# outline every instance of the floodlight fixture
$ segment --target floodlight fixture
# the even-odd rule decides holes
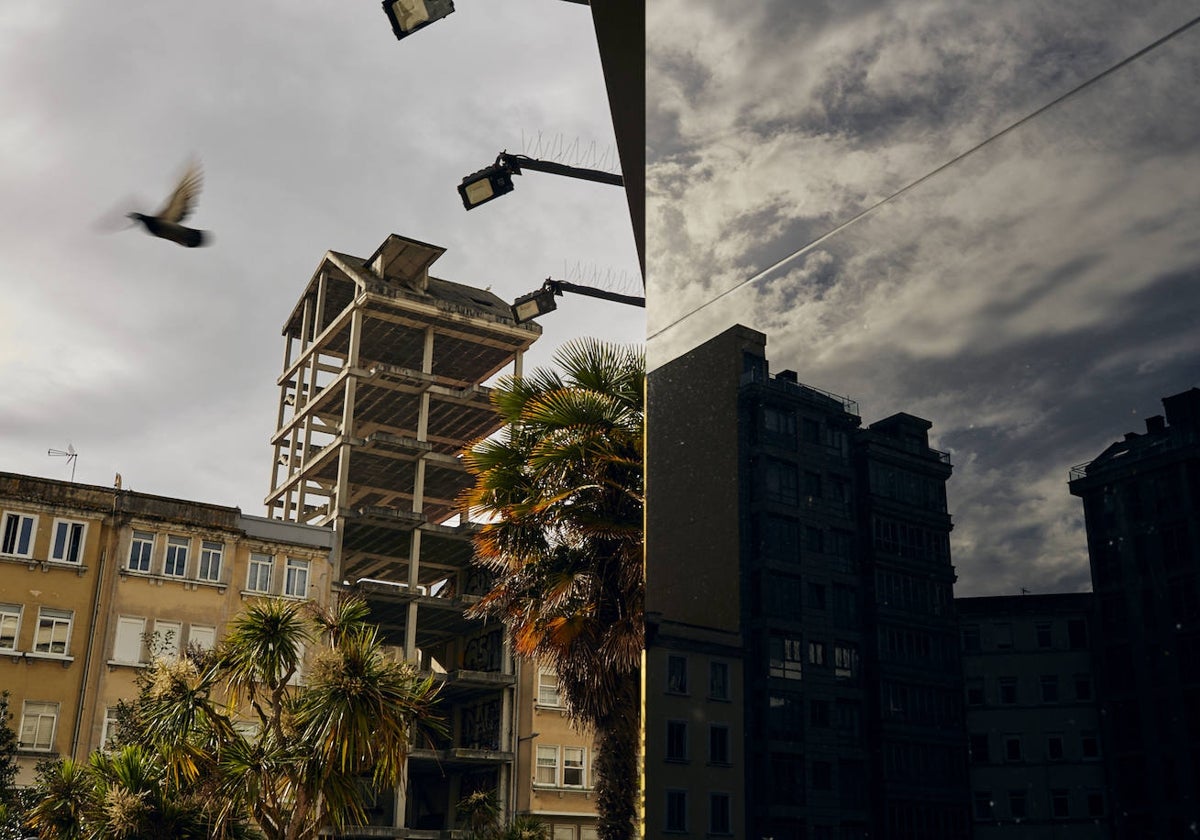
[[[565,291],[582,295],[644,308],[646,303],[644,298],[612,292],[602,289],[547,278],[538,290],[518,297],[511,306],[515,323],[525,323],[558,308],[554,296],[562,296]]]
[[[492,165],[465,177],[457,187],[465,209],[469,210],[514,190],[512,175],[521,175],[523,169],[538,171],[618,186],[624,186],[622,175],[605,171],[571,166],[550,161],[545,161],[502,151]]]
[[[469,210],[514,190],[512,175],[516,173],[498,157],[496,163],[465,177],[457,188],[465,208]]]
[[[400,40],[434,22],[446,17],[455,11],[452,0],[383,0],[382,7],[390,22],[396,38]]]

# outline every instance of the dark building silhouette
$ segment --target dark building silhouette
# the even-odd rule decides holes
[[[1071,470],[1070,492],[1083,500],[1093,585],[1098,613],[1097,675],[1111,775],[1114,835],[1119,838],[1194,838],[1200,824],[1200,546],[1200,388],[1162,399],[1165,415],[1147,418],[1145,433],[1128,433],[1092,461]]]
[[[965,837],[969,834],[965,736],[945,490],[950,458],[928,446],[929,421],[901,413],[862,429],[856,403],[799,383],[794,371],[769,374],[763,334],[738,325],[649,374],[647,537],[646,837],[687,832],[782,840]]]
[[[955,603],[960,623],[963,666],[966,693],[974,840],[1051,840],[1102,840],[1110,836],[1107,786],[1089,628],[1094,603],[1092,593],[1053,594],[959,598]]]

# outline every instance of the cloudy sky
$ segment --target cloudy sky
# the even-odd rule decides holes
[[[554,0],[460,0],[455,14],[398,43],[377,0],[335,4],[313,0],[183,3],[5,0],[0,9],[0,382],[0,470],[69,479],[66,461],[46,456],[49,448],[78,450],[77,481],[109,486],[119,470],[126,488],[264,511],[285,319],[327,249],[368,257],[390,232],[447,247],[432,273],[449,280],[487,287],[508,300],[536,288],[548,276],[640,294],[641,284],[624,193],[617,188],[533,172],[519,177],[513,194],[467,214],[454,188],[463,176],[491,163],[501,150],[616,171],[613,131],[588,7]],[[95,230],[129,210],[157,210],[192,155],[203,161],[206,180],[192,223],[213,233],[214,246],[190,251],[132,229],[105,235]],[[639,342],[645,334],[643,310],[569,296],[543,321],[544,333],[529,362],[544,365],[558,345],[579,334]]]
[[[903,409],[934,421],[934,446],[952,452],[956,473],[949,485],[960,595],[1085,589],[1088,579],[1081,507],[1065,486],[1069,467],[1092,458],[1127,431],[1141,431],[1163,397],[1200,384],[1200,26],[1195,26],[812,247],[808,243],[1199,15],[1192,0],[1160,0],[1137,4],[1092,0],[1062,2],[937,0],[724,3],[719,0],[655,0],[648,4],[648,352],[652,368],[739,321],[766,333],[774,369],[795,368],[803,382],[857,399],[866,424]]]

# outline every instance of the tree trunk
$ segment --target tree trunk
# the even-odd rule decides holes
[[[637,670],[621,676],[618,687],[619,697],[611,714],[595,724],[598,746],[594,767],[598,817],[597,831],[599,840],[631,840],[637,836],[637,801],[639,792],[640,696],[640,676]]]

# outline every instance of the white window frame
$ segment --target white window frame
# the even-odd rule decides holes
[[[0,607],[0,653],[10,653],[19,651],[20,630],[23,611],[23,605],[2,603]],[[11,634],[11,644],[6,645],[3,640]]]
[[[0,552],[3,556],[29,558],[32,554],[36,540],[38,519],[37,515],[13,511],[6,511],[0,524]],[[10,522],[16,520],[15,524],[10,538]]]
[[[560,749],[558,745],[549,745],[537,744],[535,752],[535,761],[534,782],[535,786],[557,786]],[[550,780],[544,778],[548,769],[550,773]]]
[[[539,669],[538,676],[536,705],[545,707],[562,708],[564,704],[561,696],[557,674],[554,670]]]
[[[687,833],[689,824],[688,815],[688,791],[683,789],[669,789],[664,792],[664,831],[671,833]],[[672,801],[673,797],[678,797],[682,807],[681,811],[683,819],[683,824],[679,826],[672,826],[670,822]]]
[[[178,535],[168,535],[162,570],[162,574],[167,577],[186,578],[191,544],[191,538]]]
[[[731,671],[729,663],[720,661],[710,661],[709,666],[709,699],[720,700],[727,700],[731,699],[731,688],[730,681]],[[716,682],[715,675],[721,671],[724,673],[721,686],[723,690],[719,693],[713,690]]]
[[[271,592],[273,581],[273,575],[276,559],[273,554],[252,552],[249,559],[246,586],[248,592],[267,594]],[[266,580],[263,586],[259,587],[261,573],[265,568],[266,574]]]
[[[846,679],[857,679],[860,663],[858,649],[853,643],[837,642],[834,647],[835,678]]]
[[[713,765],[722,766],[730,765],[732,761],[732,732],[731,727],[723,723],[709,723],[708,730],[708,762]],[[719,731],[724,731],[724,747],[725,753],[723,757],[715,755],[713,750],[714,736]]]
[[[286,560],[283,593],[285,597],[302,599],[307,598],[312,564],[310,560],[300,558],[288,557]]]
[[[24,751],[53,752],[60,708],[56,702],[26,700],[23,705],[22,716],[18,734],[18,748]],[[40,736],[43,723],[49,721],[49,735],[43,739]],[[26,740],[27,733],[32,723],[33,741]]]
[[[205,651],[210,651],[215,647],[216,639],[216,626],[191,624],[189,628],[188,647],[195,647]]]
[[[666,723],[664,749],[665,759],[669,762],[686,762],[690,760],[690,734],[687,720],[679,719],[668,719]],[[678,734],[682,734],[681,752],[672,751]]]
[[[126,570],[139,573],[151,573],[157,535],[153,532],[134,530],[131,539],[129,556],[127,557]],[[135,551],[137,555],[137,564],[135,567]]]
[[[70,656],[70,644],[73,625],[73,611],[46,607],[39,607],[38,622],[35,631],[33,653],[42,656],[66,658]],[[55,651],[55,638],[58,628],[65,625],[66,630],[65,637],[62,642],[62,652]],[[50,628],[50,635],[45,650],[41,649],[44,625]]]
[[[225,546],[223,542],[212,540],[202,540],[201,545],[196,579],[211,582],[219,582],[221,578]]]
[[[155,619],[153,634],[155,649],[151,652],[156,658],[171,659],[178,659],[182,648],[183,622],[175,620]]]
[[[88,523],[82,520],[62,519],[56,519],[53,524],[50,552],[50,560],[77,565],[82,563]],[[60,531],[66,531],[66,537],[63,541],[60,549]],[[71,541],[71,533],[77,533],[77,540]]]
[[[587,764],[586,747],[564,746],[562,750],[562,761],[560,781],[562,787],[581,788],[587,787]],[[579,783],[568,782],[568,771],[578,773]]]
[[[117,663],[134,665],[144,663],[145,635],[145,618],[123,615],[118,617],[112,654],[112,661]],[[136,656],[128,655],[136,649]]]
[[[668,654],[667,659],[666,680],[666,692],[670,694],[689,695],[689,666],[688,659],[685,655],[677,654]],[[675,671],[675,666],[678,666],[678,672]]]
[[[103,752],[110,752],[111,748],[109,745],[110,740],[114,738],[116,726],[118,722],[117,713],[117,707],[106,707],[102,727],[99,749]]]

